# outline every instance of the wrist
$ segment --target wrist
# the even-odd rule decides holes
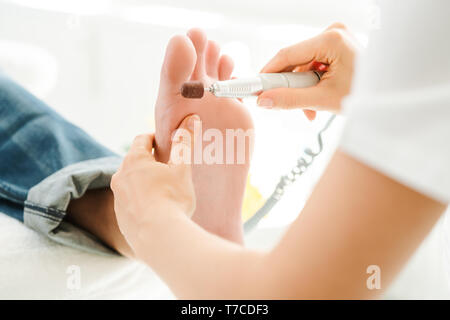
[[[179,206],[167,200],[163,206],[161,205],[149,207],[142,212],[142,216],[147,217],[139,222],[135,234],[131,238],[133,248],[138,258],[142,259],[150,254],[149,250],[156,247],[164,235],[180,221],[187,218],[186,213],[181,210]]]

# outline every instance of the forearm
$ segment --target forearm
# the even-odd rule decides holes
[[[359,163],[341,152],[337,152],[301,214],[274,250],[266,254],[251,251],[207,233],[181,213],[174,211],[155,216],[159,220],[141,227],[146,233],[140,243],[139,256],[153,268],[168,284],[179,298],[293,298],[297,299],[338,298],[373,298],[379,296],[381,290],[369,290],[366,285],[368,265],[378,265],[382,271],[382,289],[386,288],[438,219],[446,206],[430,199]]]
[[[445,210],[446,206],[403,185],[354,159],[338,150],[332,159],[322,178],[318,183],[301,213],[271,254],[271,261],[274,279],[279,284],[284,295],[289,297],[315,299],[362,299],[379,297],[392,281],[422,241]],[[368,277],[367,268],[374,265],[381,269],[381,290],[370,290],[367,285]]]
[[[145,261],[169,286],[178,298],[227,298],[232,299],[261,297],[261,284],[259,280],[264,279],[266,254],[246,249],[241,246],[218,237],[204,230],[193,222],[183,213],[172,210],[156,217],[157,221],[153,220],[141,227],[142,235],[134,248],[139,258]]]

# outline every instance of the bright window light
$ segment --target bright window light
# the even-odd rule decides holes
[[[121,9],[116,15],[124,19],[137,22],[170,27],[188,28],[195,26],[207,29],[220,27],[223,23],[224,17],[220,14],[174,7],[162,6],[155,6],[135,6]]]
[[[87,15],[91,15],[102,14],[108,11],[111,5],[110,0],[66,0],[64,1],[58,0],[9,0],[9,2],[22,6],[37,9],[58,12],[73,14]]]
[[[47,96],[55,87],[58,77],[58,64],[54,56],[44,49],[33,45],[2,40],[0,40],[0,65],[2,70],[20,83],[38,97],[43,98]]]

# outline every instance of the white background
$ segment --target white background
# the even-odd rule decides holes
[[[371,0],[323,0],[309,1],[227,0],[191,1],[171,0],[150,1],[138,0],[2,0],[0,4],[0,68],[45,101],[68,119],[83,128],[99,141],[121,154],[134,136],[142,132],[152,131],[154,127],[153,110],[159,82],[159,72],[166,44],[171,35],[185,32],[191,27],[203,27],[210,37],[220,43],[224,52],[232,56],[236,64],[235,76],[254,75],[274,53],[283,46],[294,43],[318,33],[334,21],[345,22],[363,43],[367,42],[370,30],[379,25],[377,5]],[[252,182],[264,196],[268,196],[281,175],[290,169],[305,146],[316,147],[315,134],[326,121],[328,114],[321,114],[316,122],[309,123],[299,111],[277,112],[256,109],[252,99],[246,102],[255,120],[257,138],[255,155],[251,171]],[[436,298],[449,296],[442,267],[439,230],[437,228],[388,295],[392,298],[408,298],[421,297]],[[326,152],[302,179],[290,188],[283,200],[262,224],[261,229],[248,240],[252,246],[271,246],[280,229],[297,215],[315,182],[320,175],[337,142],[343,119],[338,119],[325,136]]]

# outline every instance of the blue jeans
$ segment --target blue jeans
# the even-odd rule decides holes
[[[109,187],[110,178],[120,164],[121,158],[97,142],[82,130],[66,120],[45,104],[0,72],[0,212],[23,222],[29,227],[61,243],[95,252],[112,253],[109,249],[103,246],[94,236],[63,220],[70,200],[81,197],[88,189]]]

